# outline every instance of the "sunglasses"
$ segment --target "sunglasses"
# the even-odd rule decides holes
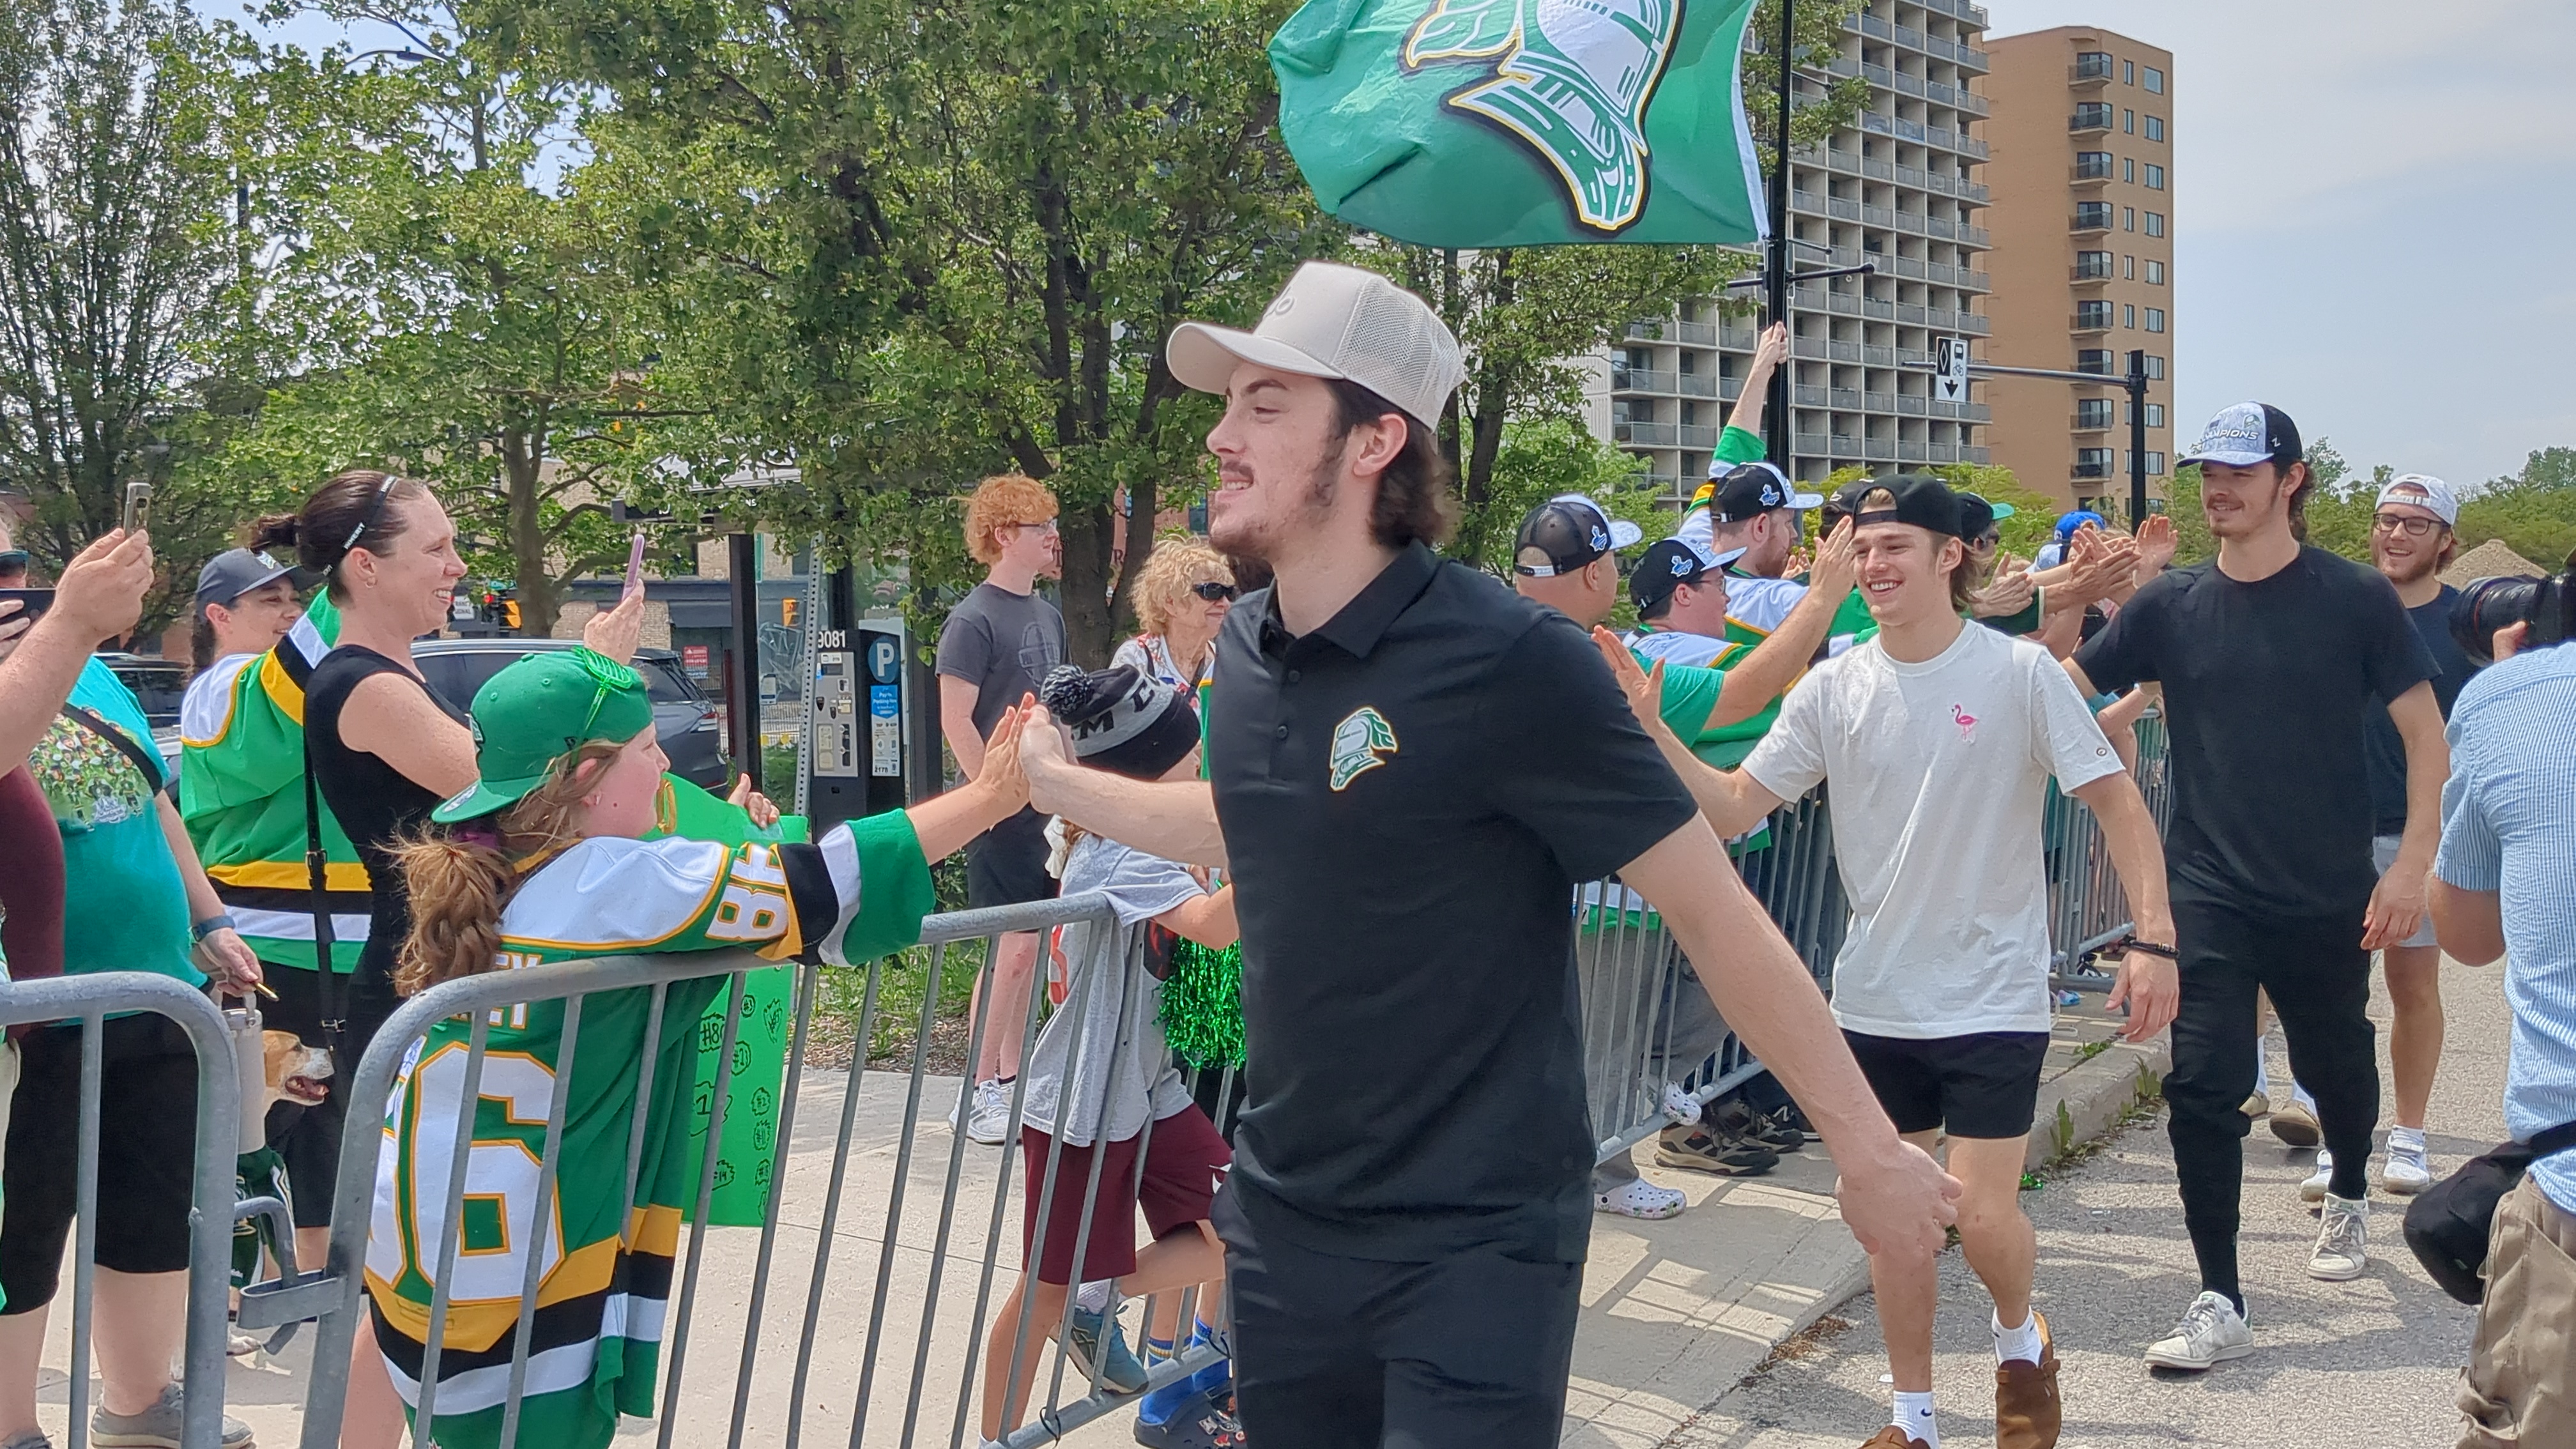
[[[1234,584],[1218,581],[1202,581],[1191,586],[1191,592],[1203,601],[1214,602],[1233,601],[1239,592]]]

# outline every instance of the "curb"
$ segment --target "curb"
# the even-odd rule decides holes
[[[2075,1150],[2107,1134],[2131,1108],[2154,1091],[2171,1065],[2170,1034],[2161,1034],[2152,1041],[2137,1044],[2115,1041],[2105,1050],[2041,1085],[2034,1128],[2027,1146],[2025,1172],[2038,1172]]]

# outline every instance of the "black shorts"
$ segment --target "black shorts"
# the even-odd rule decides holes
[[[334,987],[344,1022],[343,1037],[323,1103],[308,1107],[282,1101],[270,1109],[265,1140],[283,1156],[293,1194],[295,1226],[303,1229],[329,1226],[345,1120],[346,1095],[363,1054],[386,1019],[401,1003],[387,982],[373,981],[362,987],[354,976],[341,976]],[[318,972],[298,966],[263,963],[264,977],[277,998],[260,1000],[264,1028],[292,1032],[309,1045],[324,1046]]]
[[[1430,1263],[1350,1259],[1304,1247],[1271,1230],[1257,1230],[1232,1184],[1213,1205],[1213,1223],[1225,1245],[1239,1408],[1249,1442],[1264,1449],[1339,1449],[1378,1445],[1475,1446],[1479,1449],[1558,1449],[1584,1266],[1517,1258],[1490,1244],[1462,1247]],[[1461,1224],[1461,1241],[1472,1241],[1477,1225]]]
[[[1845,1031],[1844,1037],[1875,1094],[1901,1135],[1941,1129],[1957,1138],[2006,1139],[2027,1135],[2034,1122],[2038,1087],[2051,1035],[2044,1032],[1992,1032],[1912,1040]]]
[[[1059,894],[1058,882],[1046,870],[1050,848],[1044,832],[1048,817],[1026,808],[967,843],[968,905],[977,909],[1052,899]]]
[[[102,1267],[135,1275],[183,1271],[190,1264],[199,1063],[185,1029],[157,1013],[143,1012],[104,1021],[97,1172],[96,1262]],[[21,1043],[21,1073],[10,1116],[0,1183],[6,1210],[0,1214],[0,1288],[8,1299],[0,1313],[17,1314],[42,1308],[54,1298],[77,1203],[82,1026],[50,1025],[29,1031]],[[229,1159],[234,1143],[220,1148]]]

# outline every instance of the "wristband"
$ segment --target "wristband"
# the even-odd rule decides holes
[[[213,916],[194,924],[191,928],[192,943],[200,943],[213,931],[224,929],[237,929],[235,920],[228,913]]]
[[[2144,942],[2131,932],[2110,949],[2124,954],[2134,952],[2151,955],[2178,962],[2179,956],[2175,947]]]

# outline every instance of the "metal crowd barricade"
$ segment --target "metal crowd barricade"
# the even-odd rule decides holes
[[[191,1212],[186,1329],[180,1378],[185,1390],[181,1449],[218,1449],[222,1430],[239,1093],[233,1050],[220,1013],[208,997],[167,976],[145,972],[108,972],[0,984],[0,1025],[78,1022],[82,1030],[76,1179],[68,1449],[82,1449],[89,1437],[92,1305],[94,1291],[104,1023],[109,1014],[156,1013],[185,1030],[198,1056],[195,1169]]]
[[[996,1003],[994,956],[1005,933],[1039,931],[1047,954],[1063,952],[1061,928],[1078,927],[1061,1010],[1079,1019],[1101,993],[1153,991],[1138,932],[1121,928],[1102,896],[941,915],[926,920],[921,941],[934,949],[908,1065],[901,1073],[864,1070],[892,960],[870,963],[819,1192],[811,1169],[824,1133],[795,1153],[799,1097],[832,1090],[828,1066],[805,1078],[822,967],[773,965],[741,952],[627,956],[498,972],[443,983],[409,1000],[381,1029],[353,1076],[326,1270],[298,1286],[245,1296],[243,1326],[320,1319],[301,1444],[323,1449],[337,1443],[361,1301],[378,1152],[388,1105],[413,1046],[444,1018],[471,1018],[463,1110],[479,1102],[493,1013],[527,1002],[563,1001],[565,1023],[530,1221],[553,1212],[582,1002],[609,992],[651,992],[644,1060],[649,1065],[667,991],[678,982],[729,977],[719,1062],[733,1059],[748,972],[792,969],[798,986],[765,1214],[746,1264],[740,1243],[706,1228],[730,1077],[717,1072],[691,1218],[662,1345],[658,1445],[841,1443],[979,1445],[985,1339],[1008,1276],[1023,1270],[1012,1210],[1035,1193],[1040,1224],[1063,1193],[1082,1195],[1074,1263],[1083,1263],[1096,1198],[1136,1186],[1103,1181],[1098,1152],[1085,1173],[1065,1173],[1061,1144],[1048,1152],[1038,1182],[1015,1184],[1022,1113],[1047,973],[1023,1003]],[[982,941],[985,960],[965,1050],[971,1064],[998,1007],[1022,1013],[1018,1078],[1004,1147],[975,1145],[946,1117],[952,1090],[927,1070],[939,1004],[937,956],[948,944]],[[1069,1357],[1074,1305],[1069,1291],[1063,1316],[1040,1324],[1026,1300],[1011,1339],[1012,1369],[1052,1352],[1052,1369],[1005,1445],[1026,1449],[1135,1402],[1102,1389],[1103,1357],[1082,1368]],[[435,1265],[415,1424],[434,1425],[470,1133],[460,1133],[445,1184]],[[502,1397],[501,1449],[513,1444],[527,1383],[541,1252],[529,1252]],[[652,1072],[640,1073],[626,1180],[631,1222]],[[1151,1365],[1153,1387],[1220,1361],[1204,1345]],[[854,1280],[835,1249],[875,1237],[873,1275]],[[1108,1068],[1138,1048],[1124,1010]],[[701,1292],[711,1248],[721,1257],[722,1293]],[[722,1383],[730,1357],[730,1395],[698,1390],[711,1366]],[[1078,1036],[1064,1075],[1077,1080],[1085,1069]],[[842,1299],[834,1283],[866,1281],[866,1296]],[[913,1200],[935,1191],[936,1207],[923,1214]],[[626,1333],[650,1334],[630,1309]],[[1195,1297],[1182,1293],[1183,1330]]]
[[[2092,968],[2093,954],[2126,935],[2132,924],[2130,907],[2111,860],[2106,839],[2092,810],[2050,785],[2043,817],[2048,881],[2053,984],[2063,989],[2108,990],[2113,978]],[[2162,714],[2152,711],[2140,719],[2136,731],[2136,767],[2133,773],[2161,835],[2171,818],[2172,794],[2169,741]]]

